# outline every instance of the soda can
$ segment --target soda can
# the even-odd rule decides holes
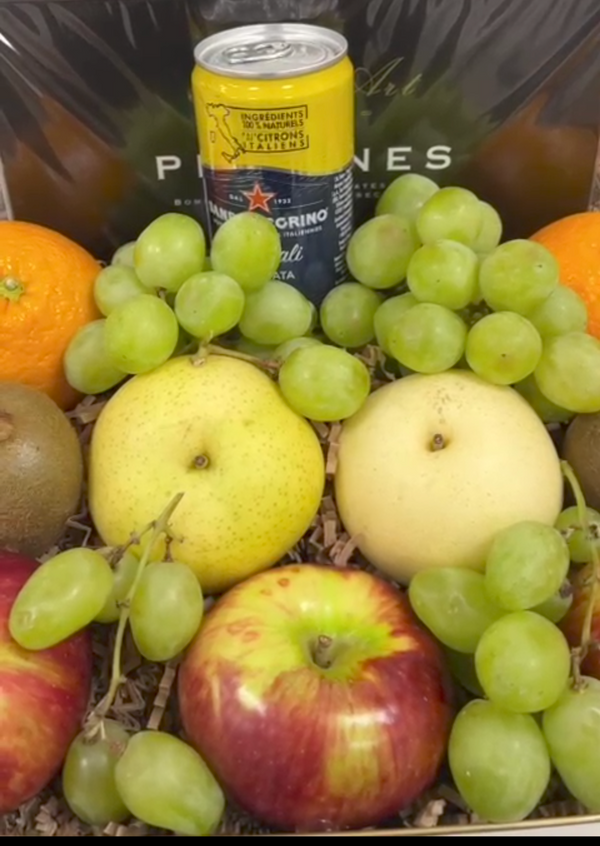
[[[281,235],[283,255],[278,277],[301,290],[312,301],[318,305],[329,290],[346,278],[345,253],[353,228],[354,74],[345,37],[334,31],[318,26],[291,23],[245,26],[225,31],[202,40],[196,49],[192,84],[207,207],[211,234],[232,215],[248,210],[271,217]]]

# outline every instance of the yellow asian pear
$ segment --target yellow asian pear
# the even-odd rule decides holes
[[[272,379],[252,364],[224,356],[211,355],[201,364],[187,356],[174,359],[152,372],[131,379],[111,398],[96,424],[91,445],[89,494],[90,510],[95,524],[106,545],[120,545],[158,516],[177,493],[184,493],[170,523],[176,539],[172,548],[173,557],[195,569],[205,593],[219,593],[246,578],[275,564],[301,539],[317,513],[324,488],[325,470],[322,450],[312,426],[288,407]]]
[[[343,425],[335,483],[336,497],[341,519],[370,562],[402,583],[408,583],[414,574],[427,568],[455,566],[483,570],[488,549],[496,532],[525,519],[553,525],[562,507],[563,487],[559,457],[546,428],[526,401],[513,388],[491,385],[469,372],[452,371],[436,375],[412,375],[374,391],[361,411]]]

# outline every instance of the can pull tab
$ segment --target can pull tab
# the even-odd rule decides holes
[[[282,41],[267,41],[259,43],[232,47],[224,51],[224,57],[230,65],[235,65],[256,62],[268,59],[279,59],[287,57],[293,52],[293,47],[290,43]]]

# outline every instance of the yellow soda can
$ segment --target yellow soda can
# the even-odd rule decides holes
[[[330,289],[346,278],[345,253],[353,228],[354,74],[345,37],[334,31],[318,26],[289,23],[237,27],[206,38],[196,48],[192,83],[206,201],[211,235],[226,219],[242,211],[258,212],[272,218],[282,238],[283,257],[278,277],[298,288],[318,305]]]

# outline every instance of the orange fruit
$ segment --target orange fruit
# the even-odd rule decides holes
[[[547,226],[532,236],[533,240],[545,246],[556,258],[560,266],[561,283],[577,292],[587,304],[589,318],[588,332],[600,340],[600,211],[588,211],[566,217]]]
[[[101,266],[87,251],[63,235],[41,226],[24,222],[0,221],[0,380],[19,383],[36,388],[47,394],[64,410],[73,408],[79,396],[68,384],[64,376],[63,358],[70,341],[81,327],[100,316],[93,299],[93,285]]]

